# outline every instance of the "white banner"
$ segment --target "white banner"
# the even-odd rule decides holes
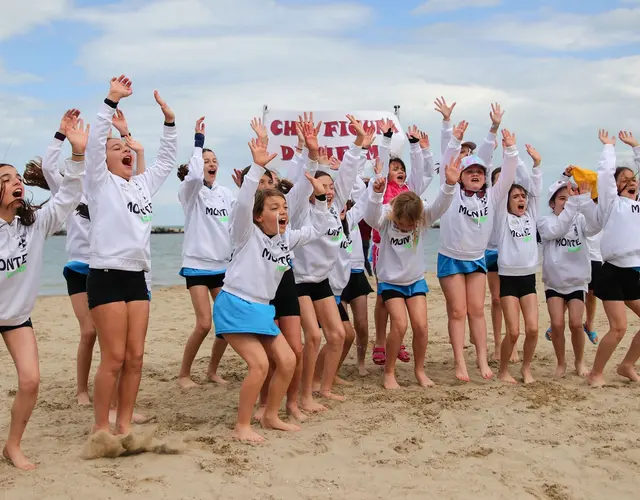
[[[329,157],[336,156],[340,161],[353,142],[356,135],[345,114],[351,114],[361,121],[367,130],[373,125],[376,129],[377,137],[368,154],[368,158],[372,163],[378,156],[378,145],[382,139],[383,131],[380,126],[380,122],[385,119],[393,120],[395,127],[391,145],[391,155],[401,156],[406,139],[404,132],[396,114],[389,111],[359,111],[355,112],[339,111],[314,111],[314,122],[323,122],[318,137],[319,145],[327,147]],[[263,121],[269,133],[269,152],[278,153],[278,157],[271,162],[270,167],[276,170],[282,175],[286,176],[289,161],[293,158],[298,140],[295,125],[299,116],[303,116],[303,112],[266,109]]]

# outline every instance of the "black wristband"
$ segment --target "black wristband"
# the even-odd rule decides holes
[[[108,105],[110,107],[114,109],[118,108],[117,107],[117,103],[107,98],[105,98],[104,103]]]
[[[204,134],[200,133],[196,133],[195,136],[195,147],[203,148],[204,146],[205,138]]]
[[[66,135],[65,135],[59,131],[55,133],[54,138],[58,140],[63,141],[66,139]]]
[[[321,201],[326,201],[326,194],[321,194],[323,195],[316,195],[315,198],[316,200]]]
[[[412,136],[409,138],[409,142],[412,144],[418,143],[419,141],[419,139]]]
[[[121,133],[121,138],[124,138],[130,136],[132,137],[132,135],[129,131],[129,133],[122,135]]]
[[[393,129],[390,128],[390,129],[386,131],[383,135],[388,138],[392,138],[393,134]]]
[[[175,127],[175,121],[169,123],[165,121],[164,124],[164,126],[169,127]]]

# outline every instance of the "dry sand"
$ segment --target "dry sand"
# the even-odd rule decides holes
[[[370,348],[366,358],[372,374],[362,379],[358,377],[352,350],[341,375],[355,384],[344,389],[347,403],[328,403],[330,411],[310,418],[299,433],[287,435],[267,430],[267,443],[256,447],[230,441],[239,388],[245,369],[242,361],[230,349],[221,363],[221,374],[231,382],[226,388],[207,383],[202,389],[181,393],[176,384],[183,345],[192,327],[192,309],[187,291],[181,287],[154,290],[142,385],[137,410],[156,415],[157,439],[184,443],[182,455],[145,454],[114,459],[82,460],[80,456],[92,419],[92,408],[79,408],[74,404],[75,366],[78,328],[67,296],[39,298],[33,317],[40,348],[42,381],[39,400],[23,442],[27,455],[40,463],[36,472],[22,473],[0,460],[0,498],[4,500],[49,499],[373,499],[476,498],[499,499],[640,499],[640,388],[615,376],[614,370],[632,336],[628,334],[607,369],[611,387],[592,391],[583,380],[572,374],[561,380],[553,379],[555,360],[551,344],[541,334],[533,370],[538,382],[529,387],[483,381],[473,368],[473,347],[467,350],[472,383],[456,383],[447,335],[444,301],[435,276],[428,275],[430,340],[427,373],[439,386],[426,391],[414,385],[411,365],[401,364],[399,381],[407,387],[398,392],[385,392],[380,386],[380,369],[370,364]],[[0,348],[1,442],[8,431],[9,410],[16,386],[15,369],[6,350]],[[212,336],[208,338],[194,366],[194,376],[203,383]],[[544,332],[549,316],[540,293],[540,332]],[[601,335],[606,331],[606,318],[600,308],[596,326]],[[587,362],[591,365],[596,349],[587,341]],[[640,327],[637,318],[630,318],[630,332]]]

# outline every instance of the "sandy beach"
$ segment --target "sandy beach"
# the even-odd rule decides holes
[[[148,453],[115,459],[81,460],[80,454],[92,421],[92,409],[75,405],[75,359],[79,330],[67,296],[39,298],[33,317],[40,349],[41,384],[39,400],[23,442],[24,451],[40,465],[35,472],[23,473],[0,460],[0,498],[4,500],[49,499],[332,499],[528,499],[635,499],[640,488],[640,387],[615,376],[615,369],[640,322],[629,315],[629,331],[605,372],[611,385],[601,390],[590,389],[584,380],[570,373],[563,379],[554,379],[555,358],[551,343],[544,339],[548,316],[540,283],[540,337],[534,364],[535,385],[512,387],[482,380],[475,369],[473,347],[466,349],[472,382],[465,384],[455,382],[452,355],[447,334],[444,300],[435,275],[426,275],[432,291],[428,296],[430,337],[427,374],[439,385],[426,391],[414,385],[412,365],[400,364],[401,392],[385,392],[380,385],[380,369],[367,360],[370,375],[361,379],[356,372],[354,347],[340,374],[354,385],[341,389],[348,399],[345,403],[329,402],[330,411],[311,417],[298,434],[284,434],[266,430],[267,443],[253,447],[231,441],[239,387],[245,371],[243,361],[229,349],[222,362],[220,374],[231,382],[225,387],[209,384],[190,392],[180,392],[176,383],[183,347],[193,323],[191,303],[185,287],[154,289],[143,376],[137,411],[155,416],[156,440],[179,445],[180,455]],[[14,366],[5,348],[0,349],[0,442],[5,439],[9,423],[9,409],[17,384]],[[196,380],[203,383],[213,336],[209,335],[193,367]],[[601,337],[606,331],[606,318],[600,306],[595,326]],[[596,349],[587,341],[586,360],[590,367]],[[96,346],[92,376],[99,360]],[[375,336],[370,320],[370,340]],[[370,297],[371,320],[374,300]],[[571,346],[567,329],[567,349]]]

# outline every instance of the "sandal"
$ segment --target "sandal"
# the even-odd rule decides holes
[[[410,354],[406,351],[405,345],[401,345],[397,356],[400,361],[407,363],[411,360]]]
[[[599,340],[596,332],[594,331],[590,331],[587,329],[586,322],[583,326],[584,331],[587,336],[592,344],[597,345]]]
[[[377,365],[384,365],[386,361],[386,354],[385,347],[375,347],[373,348],[372,359],[374,364]]]

